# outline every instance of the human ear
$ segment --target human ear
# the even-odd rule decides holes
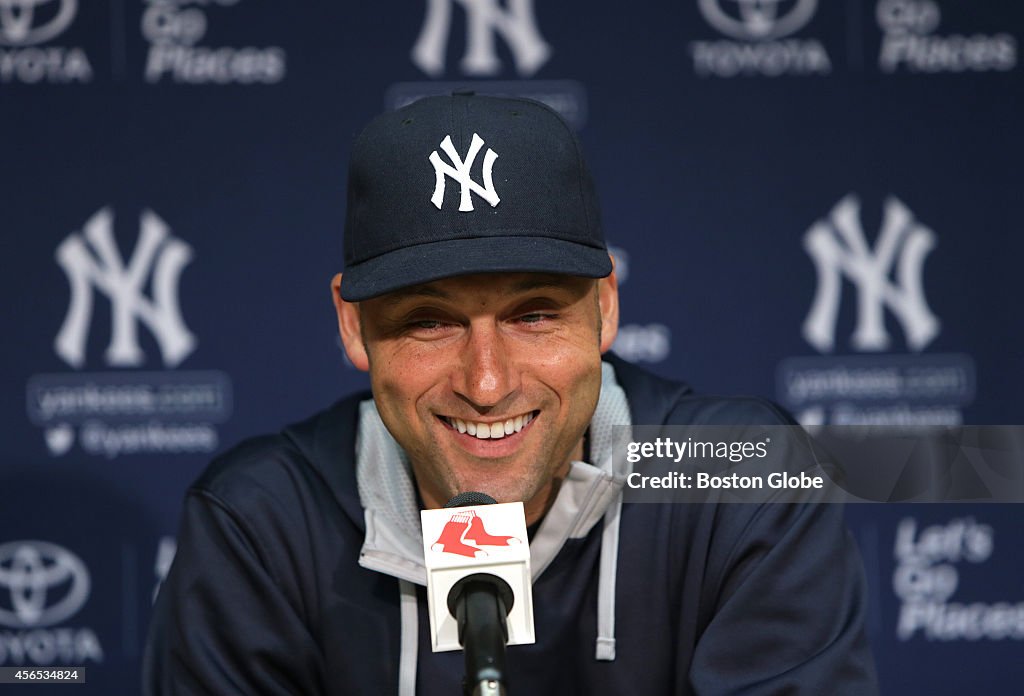
[[[347,355],[352,364],[358,369],[365,372],[369,370],[369,362],[367,350],[362,336],[361,319],[358,303],[349,302],[343,299],[340,293],[341,274],[336,274],[331,282],[331,290],[337,316],[340,336]]]
[[[611,255],[613,269],[609,276],[597,280],[597,288],[601,321],[600,349],[602,354],[610,349],[617,335],[619,322],[619,309],[617,279],[614,268],[615,260]]]

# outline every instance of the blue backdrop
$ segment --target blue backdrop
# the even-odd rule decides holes
[[[619,257],[624,322],[616,352],[707,392],[764,394],[787,405],[804,423],[1024,423],[1020,273],[1024,94],[1018,55],[1024,12],[1019,3],[936,0],[695,0],[613,3],[572,0],[444,0],[301,4],[267,0],[9,0],[0,6],[0,102],[4,321],[0,366],[4,450],[0,465],[0,666],[86,665],[89,683],[75,693],[136,693],[138,662],[153,591],[171,559],[182,492],[213,454],[246,436],[280,428],[366,383],[340,351],[327,282],[340,269],[346,159],[354,133],[373,115],[422,95],[469,84],[484,92],[533,95],[555,105],[579,129],[601,194],[606,232]],[[885,694],[1018,693],[1024,676],[1024,568],[1020,509],[1013,506],[888,506],[851,507],[847,514],[864,555],[872,596],[870,629]]]

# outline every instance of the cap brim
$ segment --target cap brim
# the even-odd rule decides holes
[[[598,278],[611,274],[612,266],[607,250],[549,237],[511,236],[489,236],[438,241],[402,248],[349,267],[344,272],[341,284],[341,295],[346,301],[355,302],[366,300],[406,287],[456,276],[481,273],[539,272]]]

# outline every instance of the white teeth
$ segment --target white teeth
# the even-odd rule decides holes
[[[446,417],[447,422],[460,433],[466,433],[479,439],[499,439],[520,431],[533,420],[533,414],[529,413],[502,421],[493,423],[482,423],[467,421],[452,417]]]

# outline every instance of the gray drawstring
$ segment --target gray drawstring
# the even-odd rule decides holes
[[[602,367],[602,386],[598,408],[591,423],[591,442],[594,461],[605,474],[614,477],[618,490],[604,513],[599,566],[597,606],[597,634],[594,658],[599,661],[614,661],[616,653],[615,617],[617,566],[620,535],[620,526],[623,503],[622,487],[633,466],[620,454],[617,459],[615,445],[617,427],[631,428],[632,424],[625,393],[617,383],[612,366],[606,363]]]
[[[619,542],[620,520],[622,505],[622,496],[620,493],[605,514],[600,555],[597,605],[597,624],[596,659],[600,661],[613,661],[615,657],[615,613],[617,561]]]
[[[418,607],[416,586],[410,581],[399,579],[401,631],[400,637],[399,684],[398,692],[399,696],[415,696],[417,663],[418,655]]]

